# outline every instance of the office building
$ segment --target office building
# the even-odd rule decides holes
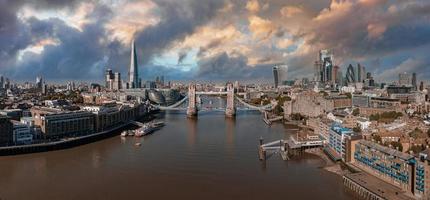
[[[417,78],[416,73],[413,73],[412,76],[412,81],[411,79],[412,86],[414,90],[417,90]]]
[[[43,81],[41,76],[37,76],[36,79],[36,88],[38,89],[42,89],[43,85]]]
[[[360,134],[356,133],[350,129],[344,127],[338,123],[333,123],[331,126],[329,133],[329,147],[331,150],[329,152],[333,158],[337,158],[343,160],[341,161],[347,162],[351,160],[350,156],[348,156],[352,154],[350,152],[351,150],[351,144],[355,141],[357,141],[362,138]]]
[[[399,76],[399,83],[398,81],[399,86],[411,86],[412,80],[411,82],[411,77],[408,73],[404,72],[405,73],[400,73]]]
[[[133,39],[131,46],[131,54],[129,70],[129,81],[128,79],[129,84],[129,88],[140,88],[139,78],[138,73],[138,64],[136,51],[135,42]]]
[[[352,98],[352,106],[357,107],[369,107],[370,103],[370,97],[365,95],[353,95]]]
[[[279,86],[287,85],[288,81],[287,79],[288,71],[288,66],[286,65],[278,65],[273,67],[273,71],[275,87],[277,88]]]
[[[315,81],[325,83],[331,82],[331,83],[335,81],[333,77],[334,59],[333,53],[329,50],[327,49],[323,49],[325,50],[320,50],[318,55],[318,59],[315,63]]]
[[[356,82],[360,82],[360,83],[364,81],[366,76],[365,67],[363,66],[359,63],[357,64],[357,68],[356,72],[357,72]]]
[[[406,191],[413,193],[414,191],[412,185],[414,185],[413,172],[414,165],[415,161],[414,156],[398,151],[395,149],[383,146],[370,141],[362,140],[355,145],[354,159],[353,164],[363,170],[373,175]]]
[[[13,125],[9,117],[2,115],[0,115],[0,146],[5,146],[12,145],[13,143]]]
[[[46,138],[58,138],[78,136],[86,135],[94,133],[94,116],[92,113],[85,111],[64,111],[60,109],[41,107],[36,106],[31,108],[31,112],[34,119],[35,125],[40,126],[42,134]]]
[[[31,144],[33,140],[33,135],[32,130],[30,125],[25,124],[18,121],[12,121],[13,125],[13,144],[18,145]]]
[[[113,81],[114,77],[113,73],[111,69],[107,69],[105,75],[105,85],[106,89],[111,90],[112,90],[113,86]]]
[[[349,84],[356,83],[356,74],[353,66],[351,64],[347,67],[346,78],[346,83]]]
[[[279,71],[277,66],[274,66],[273,69],[274,83],[275,88],[277,88],[279,84],[279,74],[278,76]]]
[[[119,72],[115,72],[114,74],[113,85],[112,89],[115,90],[120,90],[122,88],[121,75]]]

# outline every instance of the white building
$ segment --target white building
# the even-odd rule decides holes
[[[358,118],[357,120],[357,124],[360,128],[362,130],[367,130],[371,124],[371,123],[368,119],[362,118]]]
[[[352,86],[345,86],[341,88],[341,92],[346,93],[354,93],[356,90],[356,88]]]

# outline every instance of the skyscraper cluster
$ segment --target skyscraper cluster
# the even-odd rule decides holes
[[[106,89],[111,90],[119,90],[123,88],[129,89],[136,88],[140,88],[142,84],[141,83],[141,79],[139,78],[138,69],[136,48],[134,40],[133,39],[131,46],[131,54],[130,65],[128,69],[128,81],[124,82],[122,81],[120,72],[113,72],[112,69],[107,69],[105,73],[105,85]]]
[[[315,73],[314,77],[315,81],[322,83],[334,83],[336,80],[337,75],[338,77],[338,68],[337,70],[333,69],[335,68],[334,63],[334,57],[332,51],[327,49],[323,49],[325,50],[320,50],[318,57],[318,59],[315,63]]]

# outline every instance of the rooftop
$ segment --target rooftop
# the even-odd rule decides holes
[[[333,123],[331,129],[337,133],[342,135],[343,134],[352,135],[354,133],[351,129],[344,127],[338,123]]]
[[[391,148],[383,146],[373,142],[365,140],[360,140],[359,143],[368,147],[392,156],[405,160],[410,160],[414,158],[414,156],[406,153],[401,152]]]

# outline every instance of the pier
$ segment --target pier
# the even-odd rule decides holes
[[[258,148],[259,150],[259,159],[263,161],[268,159],[267,158],[271,156],[268,156],[267,153],[270,153],[270,155],[277,153],[281,153],[280,154],[283,160],[289,160],[291,156],[294,156],[301,155],[305,152],[310,149],[320,148],[323,146],[323,142],[321,141],[310,140],[306,142],[300,141],[298,141],[292,137],[289,138],[291,139],[285,140],[278,140],[264,144],[263,142],[263,138],[260,138],[260,144]]]

